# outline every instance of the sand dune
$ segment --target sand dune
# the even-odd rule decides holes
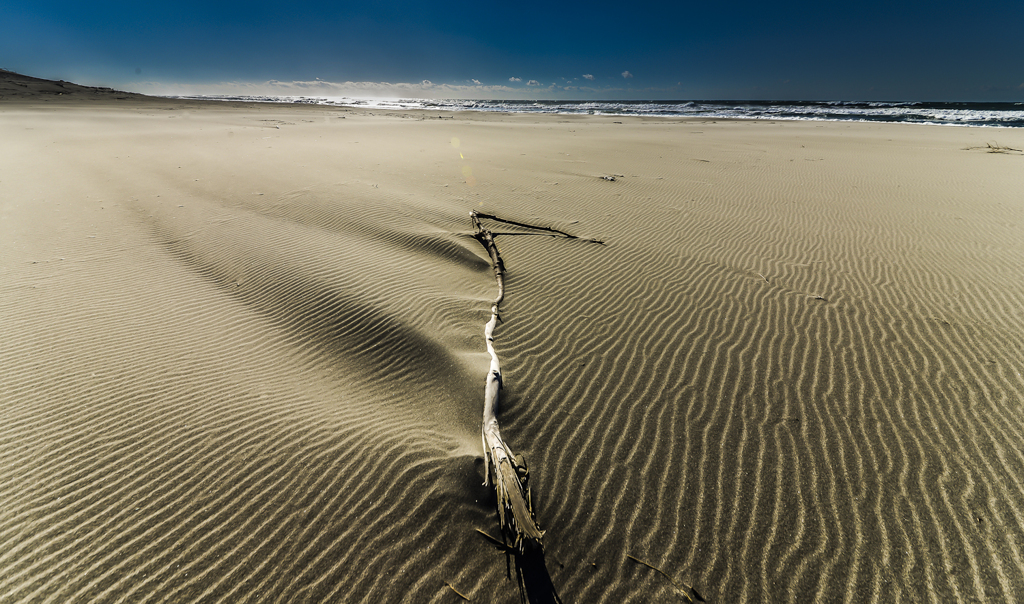
[[[394,114],[320,107],[196,103],[155,99],[39,99],[0,100],[0,226],[0,599],[6,602],[457,602],[453,588],[479,602],[518,602],[503,556],[473,529],[498,534],[492,496],[481,484],[479,425],[487,360],[481,336],[495,285],[484,250],[471,238],[470,209],[603,239],[604,247],[495,227],[509,274],[496,342],[506,377],[501,432],[528,459],[550,579],[564,602],[682,602],[672,583],[633,556],[696,588],[708,602],[878,602],[1015,601],[1024,599],[1024,312],[1024,157],[966,149],[992,141],[1024,148],[1024,132],[997,130],[865,124],[721,122],[550,116]]]

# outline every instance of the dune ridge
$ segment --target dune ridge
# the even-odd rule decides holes
[[[1024,218],[1020,156],[970,151],[989,134],[981,129],[865,124],[718,122],[564,116],[385,114],[335,108],[125,100],[83,103],[47,97],[48,102],[0,104],[3,218],[0,242],[0,595],[8,602],[458,601],[450,585],[477,601],[516,602],[503,555],[473,529],[499,534],[492,496],[480,485],[479,408],[488,359],[480,338],[494,293],[489,261],[472,236],[470,209],[603,240],[604,247],[495,227],[509,274],[495,341],[503,368],[502,433],[526,457],[551,580],[564,602],[682,601],[673,584],[634,557],[693,587],[709,602],[1013,601],[1024,598],[1023,314]],[[1000,130],[1000,142],[1019,148],[1021,133]]]

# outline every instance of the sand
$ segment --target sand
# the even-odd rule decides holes
[[[471,236],[471,209],[605,240],[606,246],[536,235],[498,236],[509,279],[495,342],[504,372],[502,435],[529,460],[535,508],[545,536],[547,574],[563,602],[684,602],[666,575],[691,585],[709,602],[1024,602],[1024,155],[979,150],[989,142],[1024,150],[1024,131],[882,124],[727,121],[378,111],[312,106],[176,101],[85,89],[62,94],[2,73],[0,148],[0,602],[462,602],[518,602],[517,583],[506,578],[506,557],[474,529],[499,535],[493,497],[483,486],[479,429],[488,359],[482,336],[495,286],[485,251]]]

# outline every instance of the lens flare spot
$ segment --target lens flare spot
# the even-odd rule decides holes
[[[459,138],[455,137],[454,136],[451,140],[451,144],[454,148],[458,148],[460,146],[460,142]]]
[[[472,169],[468,166],[464,166],[462,169],[462,172],[465,178],[467,185],[472,186],[476,184],[476,180],[472,173]]]

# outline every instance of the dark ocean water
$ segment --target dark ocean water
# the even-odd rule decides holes
[[[1024,127],[1024,103],[877,102],[757,101],[555,101],[419,101],[424,107],[448,110],[467,109],[491,111],[575,113],[592,113],[596,114],[755,119],[899,122],[981,126]]]
[[[206,96],[197,98],[274,102],[296,102],[344,106],[365,106],[386,109],[421,109],[445,111],[480,111],[522,113],[588,114],[611,115],[750,119],[884,122],[999,127],[1024,127],[1024,102],[981,103],[977,102],[894,102],[822,101],[564,101],[425,99],[360,99],[337,97]]]

